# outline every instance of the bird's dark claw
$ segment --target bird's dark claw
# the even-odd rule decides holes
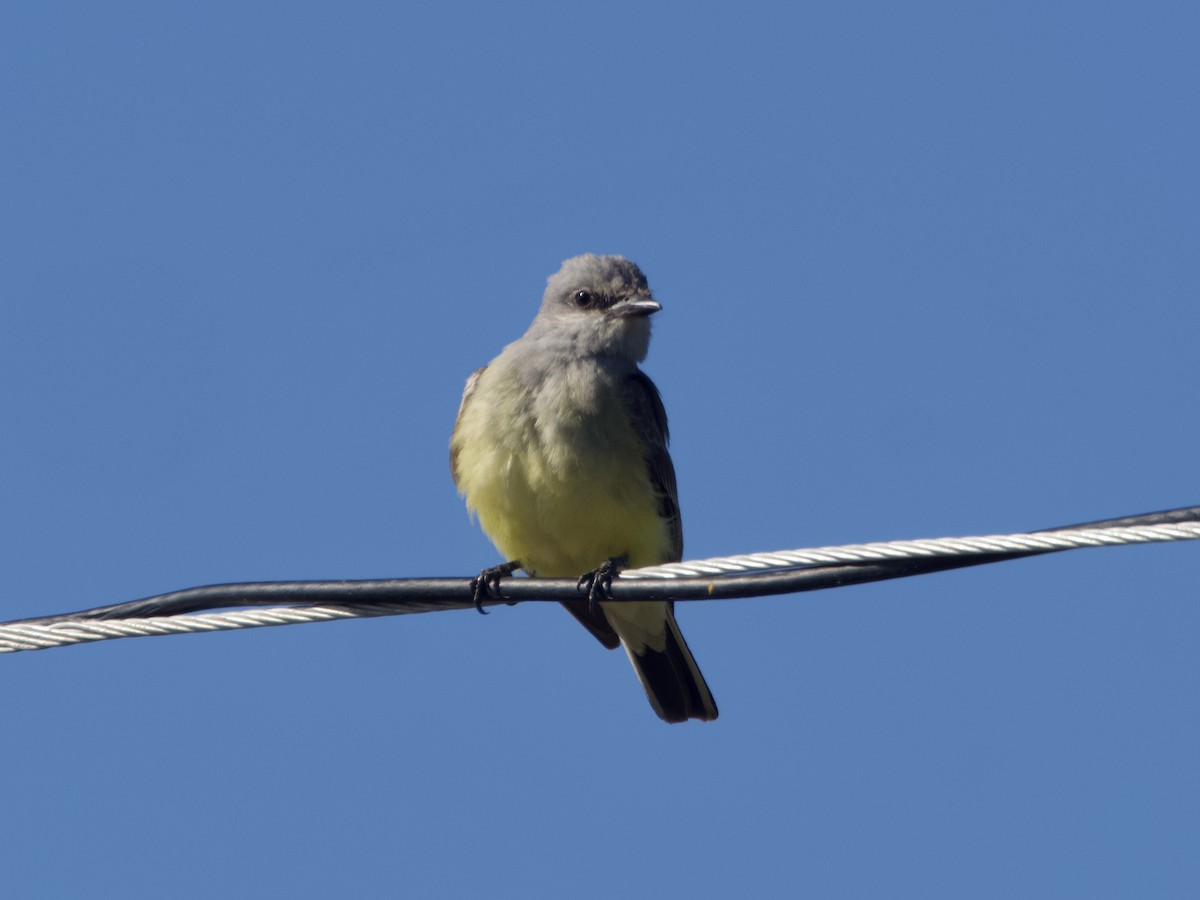
[[[620,568],[627,564],[627,557],[614,557],[606,560],[595,570],[584,574],[579,579],[577,585],[578,589],[586,592],[589,603],[589,612],[593,615],[598,614],[599,610],[597,604],[602,601],[612,599],[611,588],[613,579],[618,576]]]
[[[471,585],[475,607],[480,614],[486,615],[487,611],[483,609],[483,602],[499,595],[499,582],[502,577],[511,576],[520,566],[519,561],[510,561],[500,565],[484,569],[471,581]]]

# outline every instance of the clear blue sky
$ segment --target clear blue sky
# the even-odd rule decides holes
[[[7,6],[0,31],[0,522],[1,618],[50,614],[218,581],[468,575],[499,558],[467,516],[448,475],[446,444],[464,378],[527,327],[549,272],[580,251],[622,253],[640,262],[663,305],[647,365],[670,414],[689,557],[859,541],[1019,530],[1199,503],[1196,400],[1200,283],[1200,14],[1191,3],[614,4],[19,3]],[[1200,895],[1200,662],[1199,545],[1087,551],[813,595],[682,606],[679,617],[723,712],[718,723],[668,728],[652,715],[623,657],[605,652],[557,607],[541,606],[109,643],[0,658],[6,772],[0,865],[10,897],[238,897],[1180,897]]]

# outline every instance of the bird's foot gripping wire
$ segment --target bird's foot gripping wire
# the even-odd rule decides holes
[[[485,601],[499,596],[499,582],[502,577],[510,576],[521,567],[520,562],[513,560],[500,565],[484,569],[471,581],[471,585],[475,607],[480,614],[487,614],[482,605]]]
[[[600,601],[612,599],[611,586],[614,578],[618,576],[620,568],[627,566],[627,556],[608,558],[596,569],[581,576],[578,581],[577,588],[586,592],[589,603],[589,612],[594,616],[600,611],[597,605]]]

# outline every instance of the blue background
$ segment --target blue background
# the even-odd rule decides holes
[[[1191,3],[292,4],[9,4],[0,33],[0,559],[3,618],[45,615],[219,581],[468,575],[499,558],[467,516],[447,473],[447,439],[465,377],[525,329],[558,262],[581,251],[622,253],[640,262],[663,306],[647,366],[669,409],[689,557],[871,540],[1016,531],[1197,503],[1200,16]],[[627,664],[550,605],[98,644],[0,659],[5,772],[0,861],[10,897],[453,896],[1185,897],[1200,893],[1200,624],[1194,544],[1086,551],[820,594],[681,606],[680,620],[723,711],[718,723],[668,728],[653,717]]]

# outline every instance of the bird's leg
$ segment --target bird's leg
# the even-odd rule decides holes
[[[499,582],[502,577],[511,576],[517,569],[522,568],[520,562],[515,560],[482,570],[471,582],[471,586],[476,609],[481,614],[487,614],[482,605],[484,601],[492,598],[494,593],[498,598],[499,592]]]
[[[578,581],[577,588],[586,591],[589,603],[589,612],[593,615],[598,614],[599,610],[597,605],[600,601],[612,599],[611,586],[613,579],[618,576],[620,568],[627,566],[628,560],[626,556],[608,558],[596,569],[581,576]]]

